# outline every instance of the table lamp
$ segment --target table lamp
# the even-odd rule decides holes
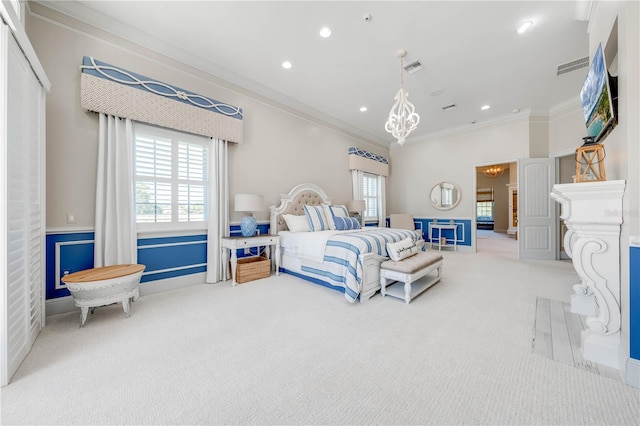
[[[347,202],[347,208],[349,212],[355,213],[354,217],[356,217],[362,226],[364,226],[363,219],[361,215],[361,214],[366,208],[366,204],[364,200],[352,200]]]
[[[263,196],[254,194],[235,194],[235,211],[245,212],[246,215],[242,218],[240,224],[242,236],[247,237],[251,237],[256,234],[257,226],[256,220],[251,213],[263,210]]]

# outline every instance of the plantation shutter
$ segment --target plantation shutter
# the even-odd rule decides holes
[[[32,52],[19,35],[20,46],[8,26],[0,22],[0,94],[6,101],[5,105],[0,104],[0,117],[7,126],[0,130],[0,197],[7,201],[0,212],[0,269],[4,272],[0,280],[0,316],[1,386],[7,385],[29,351],[44,324],[44,238],[45,234],[44,137],[45,91],[43,84],[49,86],[45,76],[34,72],[41,69],[35,56],[26,57],[23,51]],[[41,83],[38,76],[46,82]]]

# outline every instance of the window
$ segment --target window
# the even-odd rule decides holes
[[[364,220],[378,220],[378,176],[370,173],[363,173],[363,198],[366,204],[366,208],[364,214]]]
[[[157,230],[161,223],[164,230],[168,226],[181,229],[190,228],[202,228],[206,221],[207,210],[208,160],[208,138],[139,124],[135,125],[134,157],[136,221],[140,229]]]
[[[481,201],[477,203],[477,221],[493,221],[493,201]]]

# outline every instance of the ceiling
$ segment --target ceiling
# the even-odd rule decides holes
[[[546,113],[549,109],[577,101],[587,68],[557,76],[557,66],[588,56],[587,22],[579,19],[583,1],[284,1],[40,1],[45,5],[183,62],[384,146],[391,146],[396,140],[383,128],[400,84],[400,60],[396,53],[402,48],[408,52],[404,64],[419,59],[424,68],[412,74],[404,73],[404,86],[420,117],[418,128],[407,138],[407,144],[451,129],[464,128],[530,111]],[[522,35],[514,30],[524,20],[534,20],[534,26]],[[318,31],[325,26],[333,32],[330,38],[321,38]],[[285,59],[292,63],[292,68],[287,70],[280,66]],[[453,104],[457,107],[444,111],[442,107]]]

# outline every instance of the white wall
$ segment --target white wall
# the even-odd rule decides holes
[[[608,180],[623,179],[627,180],[623,202],[623,219],[620,248],[621,258],[621,292],[622,328],[621,337],[624,351],[623,358],[629,355],[629,237],[640,235],[640,173],[637,168],[640,157],[640,3],[636,1],[599,1],[595,5],[590,21],[589,30],[589,48],[591,56],[600,42],[606,48],[617,20],[617,43],[618,50],[615,58],[606,57],[607,61],[615,61],[613,68],[619,73],[619,98],[618,102],[619,124],[604,141],[606,153],[605,163]]]
[[[579,98],[575,98],[577,99],[569,105],[561,109],[552,110],[549,122],[549,153],[550,157],[558,157],[573,153],[583,142],[582,137],[586,136],[586,128],[584,116],[581,108]]]
[[[395,146],[391,148],[390,188],[389,192],[390,206],[389,213],[404,212],[428,218],[472,218],[475,214],[474,200],[476,167],[501,163],[509,163],[519,158],[527,157],[529,152],[529,121],[527,116],[522,115],[504,121],[485,126],[476,127],[442,136],[437,136],[422,142],[407,142],[403,147]],[[434,210],[429,201],[429,194],[432,187],[440,181],[451,181],[461,188],[461,200],[457,207],[449,211]]]
[[[217,78],[65,16],[38,4],[31,4],[32,13],[27,19],[27,33],[52,83],[51,93],[47,98],[47,228],[92,228],[94,223],[98,117],[80,108],[80,64],[83,56],[92,56],[100,60],[185,89],[244,108],[244,144],[231,144],[229,152],[229,174],[231,202],[235,193],[257,193],[265,195],[265,211],[256,213],[257,220],[269,220],[268,206],[279,202],[280,196],[299,183],[312,182],[325,189],[337,204],[351,199],[351,177],[348,167],[348,147],[356,146],[388,157],[388,149],[351,136],[329,126],[221,81]],[[71,226],[66,223],[66,212],[76,213],[77,223]],[[231,205],[231,222],[240,220],[241,213],[235,213]]]

